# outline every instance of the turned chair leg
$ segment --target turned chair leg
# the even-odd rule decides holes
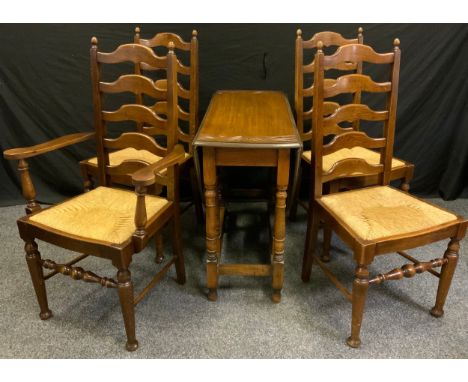
[[[297,217],[297,213],[298,201],[300,195],[300,191],[302,182],[302,165],[299,166],[297,181],[296,179],[296,183],[295,188],[293,195],[291,195],[291,202],[289,210],[289,218],[291,221],[295,221]]]
[[[360,333],[362,321],[365,305],[369,283],[369,272],[366,265],[357,265],[355,272],[355,277],[352,289],[352,314],[351,335],[346,341],[349,346],[355,348],[359,347],[361,343],[360,337]]]
[[[175,267],[176,268],[177,282],[180,284],[185,284],[186,280],[186,276],[184,259],[182,247],[180,216],[177,212],[173,217],[172,228],[172,243],[174,256],[176,256]]]
[[[190,178],[192,191],[192,195],[197,221],[200,225],[204,223],[204,216],[202,204],[202,198],[200,194],[200,189],[198,183],[196,172],[193,166],[189,169],[190,174]]]
[[[307,229],[305,246],[304,250],[302,272],[302,280],[307,283],[310,279],[312,263],[316,245],[319,226],[319,217],[315,210],[316,210],[312,204],[309,206],[308,217],[308,222]]]
[[[49,319],[52,315],[52,313],[48,306],[47,296],[44,277],[43,274],[43,269],[41,263],[41,258],[37,245],[34,240],[26,241],[25,245],[26,259],[31,277],[34,288],[40,308],[40,312],[39,317],[43,320]]]
[[[162,263],[164,259],[164,244],[162,232],[158,232],[155,236],[155,240],[156,252],[155,262],[158,264]]]
[[[448,260],[442,267],[438,287],[435,306],[431,309],[430,313],[435,317],[441,317],[445,311],[443,309],[453,276],[457,264],[458,258],[459,244],[459,240],[453,238],[450,242],[447,249],[444,254],[444,258]]]
[[[131,280],[131,272],[127,269],[119,269],[117,274],[118,286],[118,291],[124,322],[127,338],[126,349],[129,351],[135,351],[138,347],[138,341],[136,340],[135,327],[134,297],[133,294],[133,284]]]

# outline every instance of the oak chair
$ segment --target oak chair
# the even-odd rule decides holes
[[[94,111],[95,133],[73,134],[31,147],[12,149],[3,152],[6,159],[19,160],[23,193],[27,201],[26,216],[18,220],[19,233],[25,243],[26,259],[40,308],[40,318],[44,320],[53,316],[48,304],[45,281],[58,273],[118,290],[127,338],[126,348],[131,352],[139,347],[135,332],[135,320],[134,307],[175,263],[178,284],[183,284],[185,280],[184,260],[181,246],[178,167],[186,159],[183,147],[176,144],[177,105],[176,76],[176,58],[171,45],[167,57],[158,57],[149,48],[135,44],[122,45],[110,53],[98,52],[97,38],[93,37],[90,52]],[[35,193],[25,159],[88,139],[94,136],[96,140],[100,187],[43,210],[35,200]],[[134,297],[133,285],[129,268],[133,255],[141,251],[155,234],[172,220],[172,240],[174,255],[162,268],[138,296]],[[112,83],[100,81],[102,65],[122,63],[123,62],[137,63],[144,62],[168,71],[167,90],[159,90],[149,78],[134,74],[121,76]],[[124,92],[141,93],[167,101],[167,119],[160,118],[148,107],[137,104],[124,104],[117,110],[108,111],[103,108],[103,96]],[[108,138],[108,125],[114,122],[129,120],[145,124],[144,128],[167,136],[167,147],[161,147],[148,135],[136,132],[122,134],[114,139]],[[89,255],[111,260],[117,271],[116,279],[102,277],[73,265]],[[36,243],[37,239],[83,254],[65,264],[42,259]],[[109,162],[109,150],[143,149],[164,159],[150,165],[140,160],[126,160],[116,165]],[[167,185],[168,192],[166,198],[147,194],[147,189],[156,184]],[[112,178],[126,182],[130,179],[136,192],[110,187]],[[44,276],[43,268],[53,271]]]
[[[360,26],[358,30],[357,38],[349,39],[344,38],[341,34],[329,31],[316,33],[308,40],[302,40],[302,30],[297,30],[295,49],[295,101],[296,123],[303,142],[309,143],[312,149],[313,145],[311,140],[313,135],[312,106],[307,109],[304,104],[313,97],[314,87],[314,82],[309,86],[305,85],[306,80],[305,76],[314,73],[314,61],[304,64],[304,57],[307,51],[315,51],[320,40],[324,47],[338,47],[350,44],[363,44],[363,30]],[[289,216],[292,221],[296,218],[298,204],[307,210],[309,205],[299,199],[303,173],[303,166],[310,168],[313,154],[311,149],[303,152],[301,158],[301,163],[298,167],[299,171],[293,182],[293,193],[290,203]],[[409,184],[414,174],[414,164],[393,157],[392,163],[391,180],[401,180],[401,188],[409,192]],[[374,176],[362,177],[345,178],[326,184],[325,189],[330,192],[335,192],[340,188],[356,188],[378,183],[378,179]],[[325,68],[326,71],[353,72],[359,74],[363,72],[362,63],[345,62],[337,66],[333,65]],[[341,156],[352,155],[357,155],[362,158],[370,160],[375,165],[378,161],[378,155],[374,151],[363,148],[358,148],[352,153],[341,152]],[[325,229],[324,234],[326,238],[324,242],[325,250],[323,254],[323,260],[328,261],[331,236],[329,229]],[[332,114],[340,104],[329,101],[324,104],[324,115]],[[326,87],[336,85],[336,78],[326,78],[324,83]],[[352,96],[354,103],[359,103],[361,99],[361,92],[357,91]],[[354,121],[350,127],[358,132],[360,126],[359,121]],[[325,164],[331,160],[325,160]]]
[[[468,221],[446,210],[414,197],[405,192],[389,186],[391,178],[391,166],[396,114],[400,59],[399,40],[395,39],[393,53],[379,54],[369,47],[361,44],[342,45],[332,56],[324,56],[322,43],[318,41],[314,65],[313,120],[313,159],[314,181],[311,194],[311,207],[308,212],[308,222],[303,261],[302,279],[305,283],[310,280],[312,262],[316,263],[352,304],[351,336],[346,341],[350,347],[360,346],[360,332],[368,286],[399,279],[427,271],[439,278],[436,302],[430,313],[437,318],[441,316],[458,258],[459,242],[465,235]],[[318,256],[314,256],[317,239],[317,233],[320,221],[331,227],[352,250],[356,266],[352,292],[348,291]],[[348,61],[376,64],[390,64],[392,68],[391,81],[382,83],[374,82],[370,77],[359,74],[350,74],[339,77],[333,87],[326,87],[324,76],[327,67],[342,64]],[[325,99],[337,94],[357,92],[355,91],[387,94],[386,110],[375,111],[363,104],[348,104],[339,107],[330,115],[324,117]],[[365,175],[378,177],[379,185],[365,188],[323,195],[323,183],[338,179]],[[368,268],[376,256],[395,252],[412,262],[374,277],[370,277]],[[421,262],[407,254],[406,250],[445,239],[450,239],[447,250],[442,258]],[[344,149],[352,149],[357,147],[380,150],[378,164],[361,157],[351,158],[340,158],[324,170],[323,162],[326,156]],[[339,131],[339,124],[344,121],[352,122],[356,120],[382,121],[384,137],[372,138],[362,131]],[[335,135],[331,142],[324,144],[324,136]],[[435,271],[435,267],[442,267],[440,273]]]
[[[186,157],[180,170],[188,169],[191,184],[193,201],[198,221],[203,223],[203,214],[201,194],[201,186],[198,180],[198,167],[193,158],[192,141],[198,129],[199,90],[198,69],[198,47],[197,30],[192,31],[192,37],[190,42],[185,42],[179,35],[172,33],[159,33],[150,39],[140,39],[140,27],[135,28],[134,43],[142,45],[152,49],[163,48],[167,49],[171,43],[177,51],[189,52],[189,62],[186,66],[178,59],[176,65],[176,71],[179,76],[189,76],[189,89],[185,89],[178,80],[177,97],[188,101],[188,112],[183,107],[178,101],[177,141],[188,147]],[[112,152],[109,157],[110,163],[115,165],[125,160],[134,159],[142,160],[152,164],[161,159],[143,149],[137,153],[132,150],[125,149]],[[85,190],[93,188],[93,179],[98,178],[97,156],[80,162],[80,166]],[[157,67],[153,67],[147,63],[141,62],[134,65],[134,73],[139,74],[153,72],[163,72],[155,81],[155,86],[159,89],[163,90],[167,89],[167,79],[160,76],[166,77],[165,70]],[[150,105],[154,112],[162,116],[167,114],[167,102],[163,100],[157,100],[154,104]],[[150,130],[144,129],[144,123],[136,123],[136,131],[151,135]],[[145,104],[141,93],[135,94],[137,104]],[[158,252],[162,251],[162,242],[158,238]],[[187,123],[189,128],[182,129],[181,124]],[[191,206],[190,204],[184,208],[183,212]]]

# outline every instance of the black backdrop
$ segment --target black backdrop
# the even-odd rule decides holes
[[[415,177],[411,185],[412,193],[431,195],[439,194],[448,200],[461,196],[468,183],[468,25],[392,24],[364,25],[365,42],[381,52],[390,51],[394,37],[401,39],[402,60],[395,148],[395,155],[416,164]],[[111,52],[117,45],[132,41],[134,25],[119,24],[13,25],[0,25],[0,149],[36,144],[69,133],[92,130],[92,110],[88,55],[91,36],[98,36],[101,50]],[[189,40],[192,28],[198,29],[200,45],[200,116],[204,114],[212,94],[219,89],[276,89],[286,92],[292,105],[293,100],[295,31],[299,26],[303,31],[303,38],[309,38],[315,32],[329,30],[340,32],[346,37],[355,37],[358,24],[199,24],[159,24],[155,25],[142,25],[142,37],[149,37],[160,31],[172,31]],[[35,158],[29,161],[39,201],[49,202],[81,192],[81,181],[77,164],[78,160],[93,155],[93,143],[84,143],[79,145]],[[0,205],[22,204],[16,164],[2,160],[0,170]]]

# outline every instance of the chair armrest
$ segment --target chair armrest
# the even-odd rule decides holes
[[[167,156],[155,163],[151,165],[145,167],[139,170],[132,174],[132,183],[137,187],[144,187],[149,186],[155,183],[156,179],[156,174],[160,172],[160,171],[176,164],[182,164],[185,159],[185,151],[182,145],[178,144]]]
[[[28,147],[16,148],[5,150],[3,154],[5,159],[12,160],[19,160],[29,158],[74,144],[82,142],[94,137],[95,133],[93,132],[89,132],[87,133],[77,133],[63,136],[43,143]]]

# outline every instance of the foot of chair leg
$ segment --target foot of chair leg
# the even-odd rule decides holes
[[[329,254],[325,254],[327,255],[322,255],[320,256],[320,260],[325,263],[326,263],[330,262],[331,258],[330,258]]]
[[[281,294],[281,290],[274,290],[272,297],[272,301],[275,303],[279,303],[281,300],[282,295]]]
[[[124,323],[127,340],[126,347],[128,351],[133,351],[137,349],[138,345],[138,341],[136,340],[135,329],[135,314],[134,309],[133,288],[133,284],[131,280],[131,275],[129,270],[125,268],[121,268],[117,273],[118,287],[118,291]]]
[[[350,337],[348,337],[346,341],[347,345],[353,348],[359,348],[361,344],[361,340],[359,338],[357,339],[353,339]]]
[[[46,310],[48,311],[42,312],[40,313],[39,316],[41,320],[46,320],[52,317],[53,315],[51,310]]]
[[[435,317],[437,318],[441,317],[444,313],[444,310],[442,309],[438,309],[435,307],[431,309],[430,314]]]
[[[213,302],[217,301],[217,289],[209,289],[208,294],[207,296],[209,301],[213,301]]]
[[[128,342],[126,343],[126,347],[127,351],[133,352],[133,351],[137,350],[139,345],[138,343],[139,342],[135,340],[134,342]]]

